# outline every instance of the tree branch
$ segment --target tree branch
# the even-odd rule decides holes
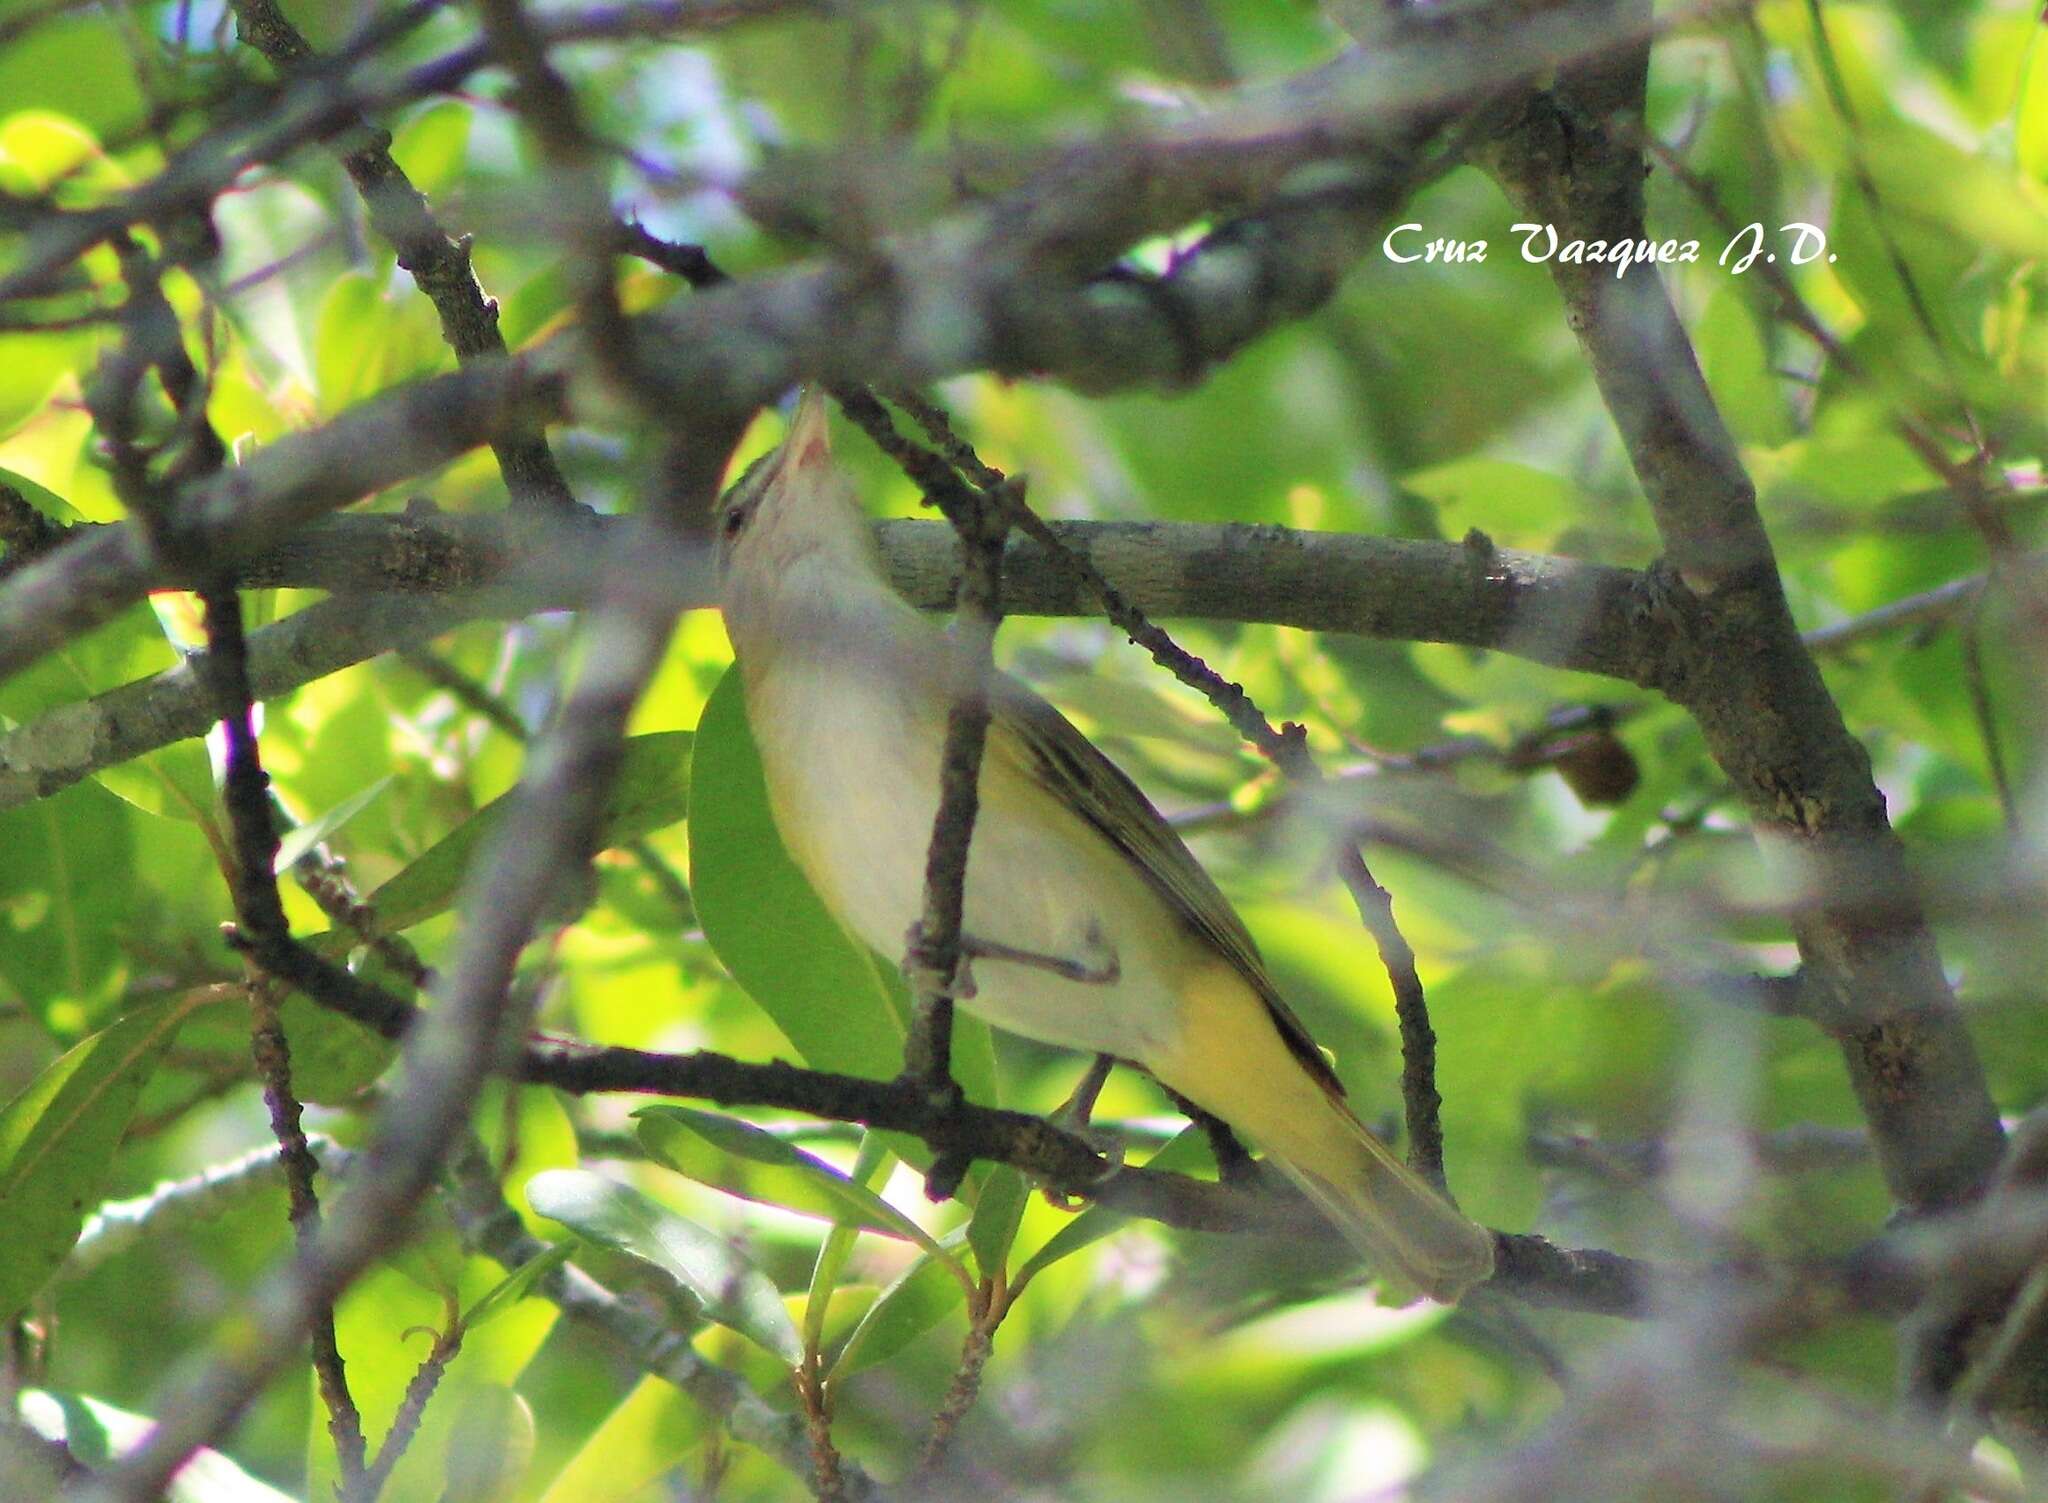
[[[366,402],[329,425],[281,440],[238,466],[183,487],[171,502],[189,558],[205,558],[208,568],[225,571],[314,518],[438,466],[522,422],[559,414],[564,382],[518,360],[488,363],[390,392]],[[0,585],[0,680],[119,613],[178,572],[156,557],[146,534],[130,522],[81,536],[42,555]]]
[[[436,310],[446,342],[462,364],[507,353],[495,301],[485,296],[472,266],[467,241],[450,237],[435,218],[425,199],[391,155],[389,132],[356,122],[369,141],[341,152],[341,161],[364,203],[371,226],[393,246],[398,260]],[[515,424],[491,443],[514,508],[567,510],[577,504],[538,424]],[[239,38],[261,51],[282,76],[290,77],[319,62],[317,55],[273,0],[233,0]]]
[[[1252,621],[1495,649],[1561,667],[1655,684],[1668,672],[1669,624],[1640,609],[1644,578],[1628,570],[1532,554],[1354,534],[1319,534],[1272,527],[1149,523],[1051,523],[1053,535],[1114,582],[1121,596],[1151,617]],[[574,530],[575,554],[550,531],[513,532],[496,517],[337,517],[306,528],[244,570],[243,584],[330,588],[347,592],[251,634],[250,675],[256,698],[269,700],[354,662],[431,639],[467,620],[588,604],[593,572],[576,560],[605,555],[626,520],[604,519]],[[95,772],[205,730],[209,713],[189,667],[182,666],[47,713],[0,737],[0,809],[48,796]],[[923,609],[946,610],[957,596],[961,557],[950,528],[933,522],[880,523],[878,532],[895,586]],[[1008,612],[1023,615],[1095,615],[1101,606],[1040,544],[1015,538],[1006,553],[1002,588]],[[683,595],[686,608],[712,604],[707,583]],[[65,547],[101,548],[97,531]]]
[[[1183,384],[1270,327],[1320,305],[1406,193],[1455,162],[1453,150],[1424,151],[1429,139],[1461,140],[1477,127],[1445,128],[1454,111],[1417,93],[1421,77],[1462,77],[1456,47],[1424,25],[1415,40],[1258,91],[1140,139],[1123,138],[1074,149],[995,203],[891,244],[722,287],[621,325],[637,387],[666,393],[664,417],[680,430],[750,412],[803,377],[909,386],[970,369],[1056,375],[1087,390],[1154,382]],[[375,398],[323,428],[278,442],[249,463],[175,498],[196,549],[227,569],[302,523],[501,437],[569,416],[564,373],[591,363],[588,336],[568,335],[537,356],[491,360]],[[101,533],[34,563],[0,586],[0,679],[139,599],[155,578],[147,549],[126,529]],[[1138,238],[1250,202],[1258,206],[1184,251],[1167,274],[1151,279],[1104,267]],[[50,240],[76,254],[127,220],[115,218]],[[149,211],[169,212],[186,201],[182,189]]]
[[[667,491],[634,540],[636,555],[667,556],[666,571],[619,570],[612,598],[589,626],[590,646],[581,681],[549,734],[537,747],[491,851],[476,866],[462,907],[468,921],[435,1007],[406,1033],[405,1077],[382,1113],[362,1166],[316,1238],[292,1266],[265,1282],[244,1327],[262,1334],[220,1354],[182,1390],[145,1441],[104,1476],[95,1496],[137,1503],[156,1497],[195,1447],[217,1435],[296,1345],[316,1311],[405,1231],[410,1214],[461,1131],[478,1088],[515,1043],[511,1002],[514,968],[563,872],[586,859],[615,773],[627,716],[668,641],[677,604],[678,550],[667,523],[690,510],[702,489],[715,486],[738,430],[733,427],[715,444],[683,450],[663,478]],[[389,1024],[396,998],[371,1012]],[[320,991],[315,1000],[349,1003],[346,994]]]
[[[2003,1136],[1979,1059],[1962,1023],[1864,749],[1850,734],[1792,620],[1753,491],[1653,264],[1638,263],[1617,279],[1606,266],[1551,263],[1566,309],[1643,487],[1673,566],[1663,607],[1688,645],[1664,690],[1693,714],[1710,750],[1744,799],[1768,852],[1793,865],[1807,890],[1827,898],[1791,915],[1815,1016],[1839,1042],[1887,1182],[1900,1204],[1918,1212],[1956,1204],[1980,1190],[2002,1150]],[[1617,131],[1611,119],[1639,122],[1647,52],[1575,71],[1554,95],[1537,96],[1499,153],[1497,170],[1526,218],[1555,225],[1561,238],[1643,240],[1642,163],[1631,124]],[[1885,895],[1883,918],[1871,918],[1867,894]]]

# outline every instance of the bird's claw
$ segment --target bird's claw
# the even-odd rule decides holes
[[[1079,1138],[1106,1161],[1096,1177],[1095,1183],[1100,1184],[1121,1171],[1126,1164],[1127,1144],[1110,1130],[1083,1125],[1061,1125],[1063,1130]],[[1073,1194],[1041,1180],[1040,1187],[1048,1203],[1063,1211],[1077,1211],[1086,1207],[1086,1196]]]
[[[961,936],[951,977],[943,977],[927,962],[924,927],[920,919],[912,923],[905,935],[905,955],[902,968],[914,991],[941,996],[954,1001],[970,1000],[979,993],[972,969],[973,949],[966,935]]]

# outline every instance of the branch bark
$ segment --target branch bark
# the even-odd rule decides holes
[[[426,200],[392,156],[390,133],[356,122],[369,140],[342,152],[342,163],[365,205],[371,226],[393,246],[398,261],[436,310],[445,340],[462,364],[507,354],[496,302],[485,295],[472,266],[467,241],[450,237],[434,216]],[[513,426],[491,443],[514,508],[567,510],[578,505],[537,423]],[[234,0],[238,37],[264,54],[282,76],[290,77],[318,64],[318,56],[273,0]]]
[[[1054,534],[1112,581],[1129,601],[1150,617],[1252,621],[1497,649],[1543,663],[1645,684],[1661,682],[1672,642],[1665,624],[1642,609],[1644,578],[1629,570],[1544,556],[1442,543],[1262,527],[1147,523],[1053,523]],[[273,699],[349,664],[429,639],[470,620],[588,604],[594,575],[588,565],[629,522],[607,518],[563,532],[512,529],[496,518],[338,517],[302,529],[244,569],[242,584],[327,588],[345,592],[251,635],[249,674],[258,699]],[[206,730],[205,704],[189,666],[180,666],[51,712],[0,737],[0,809],[50,795],[93,773]],[[902,520],[880,524],[879,533],[896,587],[923,609],[947,610],[957,596],[960,553],[949,526]],[[1100,604],[1037,544],[1018,538],[1006,552],[1003,587],[1006,612],[1022,615],[1089,616]],[[104,555],[115,526],[64,545]],[[705,586],[684,593],[685,608],[713,603]]]
[[[1892,1195],[1912,1212],[1949,1207],[1981,1191],[2005,1141],[1978,1057],[1961,1020],[1865,751],[1849,731],[1793,621],[1752,488],[1654,265],[1639,262],[1618,279],[1603,265],[1558,262],[1552,274],[1654,514],[1670,563],[1662,610],[1689,644],[1664,690],[1693,714],[1711,751],[1748,805],[1761,842],[1820,903],[1800,907],[1792,921],[1816,1018],[1838,1040]],[[1554,93],[1536,96],[1497,154],[1497,170],[1525,218],[1555,225],[1561,238],[1644,240],[1640,130],[1646,49],[1573,71]]]

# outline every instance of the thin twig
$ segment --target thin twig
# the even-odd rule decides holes
[[[402,1457],[416,1437],[426,1409],[453,1359],[459,1354],[466,1333],[456,1312],[451,1309],[444,1327],[435,1333],[431,1347],[408,1383],[403,1399],[365,1477],[365,1497],[377,1499]]]
[[[169,1236],[177,1230],[215,1220],[252,1197],[266,1193],[284,1178],[284,1166],[276,1149],[264,1147],[180,1179],[161,1182],[140,1197],[102,1203],[85,1224],[59,1275],[67,1280],[82,1278],[144,1241]],[[331,1181],[344,1175],[353,1156],[350,1151],[321,1136],[307,1135],[307,1146]],[[223,993],[242,994],[240,984],[222,984]]]
[[[290,1223],[301,1246],[318,1230],[320,1211],[312,1179],[318,1166],[300,1122],[302,1108],[292,1090],[288,1045],[278,1017],[275,985],[261,980],[249,989],[253,1016],[252,1046],[288,1189]],[[312,1362],[339,1465],[342,1499],[375,1498],[375,1489],[365,1489],[365,1440],[360,1417],[347,1384],[344,1361],[339,1351],[332,1306],[317,1313],[311,1329]]]
[[[2010,778],[1998,725],[1997,712],[1985,671],[1982,646],[1983,596],[1979,596],[1959,634],[1964,670],[1964,680],[1985,759],[2007,831],[2017,837],[2022,829],[2019,807]]]
[[[358,120],[353,137],[368,132],[368,142],[343,149],[340,160],[363,201],[372,228],[394,247],[399,262],[436,309],[445,341],[461,363],[506,355],[497,302],[485,295],[473,269],[467,239],[451,237],[436,219],[425,198],[391,155],[389,132],[370,129]],[[491,441],[513,507],[566,512],[579,507],[538,425],[520,424]],[[291,78],[319,64],[318,55],[273,0],[233,0],[239,38],[262,52],[282,77]]]
[[[226,770],[222,796],[229,819],[236,865],[230,879],[243,932],[267,935],[266,945],[292,943],[273,874],[277,843],[252,719],[240,603],[232,587],[203,593],[208,639],[207,664],[226,737]],[[318,1233],[321,1215],[312,1180],[317,1167],[300,1123],[301,1107],[292,1090],[289,1052],[277,1013],[277,982],[265,976],[251,985],[252,1047],[288,1187],[291,1223],[302,1251]],[[313,1364],[339,1466],[341,1497],[347,1503],[375,1496],[364,1491],[366,1448],[360,1415],[350,1392],[336,1338],[332,1302],[322,1302],[313,1309],[309,1327]]]
[[[1392,896],[1374,877],[1355,838],[1342,841],[1338,856],[1339,871],[1367,931],[1371,934],[1392,989],[1402,1056],[1401,1088],[1410,1164],[1449,1199],[1444,1169],[1440,1095],[1436,1083],[1436,1039],[1414,953],[1394,918]]]
[[[1009,1293],[999,1280],[984,1281],[971,1314],[970,1327],[945,1394],[935,1412],[912,1477],[912,1488],[930,1484],[940,1471],[960,1425],[978,1398],[984,1371],[993,1351],[993,1337],[1010,1307]]]
[[[433,975],[409,941],[379,924],[374,907],[362,901],[348,875],[346,863],[324,844],[315,844],[295,864],[293,870],[298,883],[333,924],[354,934],[386,967],[417,990],[429,989]]]
[[[803,1415],[811,1452],[813,1493],[818,1503],[845,1503],[847,1494],[843,1460],[831,1434],[831,1395],[822,1370],[818,1354],[810,1353],[793,1373],[793,1380]]]

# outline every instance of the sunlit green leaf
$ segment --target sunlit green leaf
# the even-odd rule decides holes
[[[628,1497],[681,1464],[704,1440],[708,1419],[705,1409],[662,1378],[650,1377],[642,1379],[592,1432],[540,1496],[539,1503],[586,1503],[599,1496]]]
[[[530,1405],[515,1389],[503,1384],[482,1384],[464,1392],[455,1411],[446,1444],[446,1487],[441,1503],[504,1503],[516,1494],[532,1464],[536,1445],[536,1426]]]
[[[821,1245],[806,1296],[803,1334],[807,1353],[820,1349],[827,1314],[832,1306],[832,1298],[860,1230],[857,1222],[843,1221],[834,1227]],[[881,1136],[871,1130],[863,1133],[853,1168],[846,1178],[854,1185],[867,1189],[889,1160],[889,1152]]]
[[[777,1288],[728,1241],[682,1218],[632,1189],[583,1170],[549,1170],[535,1177],[527,1186],[527,1200],[536,1212],[564,1224],[586,1239],[642,1259],[665,1271],[698,1300],[706,1317],[741,1333],[793,1367],[802,1360],[802,1341]]]
[[[682,1174],[740,1197],[914,1241],[932,1251],[938,1244],[917,1224],[867,1188],[795,1146],[739,1120],[675,1105],[645,1107],[637,1114],[641,1139],[655,1159]]]
[[[469,1329],[482,1325],[528,1296],[552,1272],[566,1263],[575,1250],[575,1242],[563,1241],[527,1260],[468,1308],[462,1315],[462,1324]]]
[[[659,829],[685,816],[691,740],[689,733],[664,731],[628,740],[613,796],[600,827],[600,846],[608,848]],[[510,794],[485,806],[375,891],[373,899],[380,923],[387,932],[399,932],[444,911],[456,901],[473,855],[485,845],[504,816]]]
[[[356,794],[327,810],[314,819],[285,833],[280,842],[273,869],[279,873],[285,873],[314,846],[329,839],[378,797],[390,784],[391,778],[387,775],[369,784]]]
[[[886,1361],[965,1304],[965,1293],[937,1254],[926,1253],[875,1300],[833,1360],[830,1371],[833,1378],[839,1381]]]
[[[11,1318],[49,1277],[75,1242],[88,1208],[97,1202],[113,1155],[143,1085],[184,1016],[184,1008],[167,1004],[140,1009],[78,1044],[45,1069],[0,1111],[0,1220],[9,1230],[0,1250],[0,1317]]]
[[[1030,1186],[1020,1171],[1009,1165],[993,1165],[981,1188],[969,1226],[968,1237],[984,1279],[1004,1271],[1030,1194]]]

